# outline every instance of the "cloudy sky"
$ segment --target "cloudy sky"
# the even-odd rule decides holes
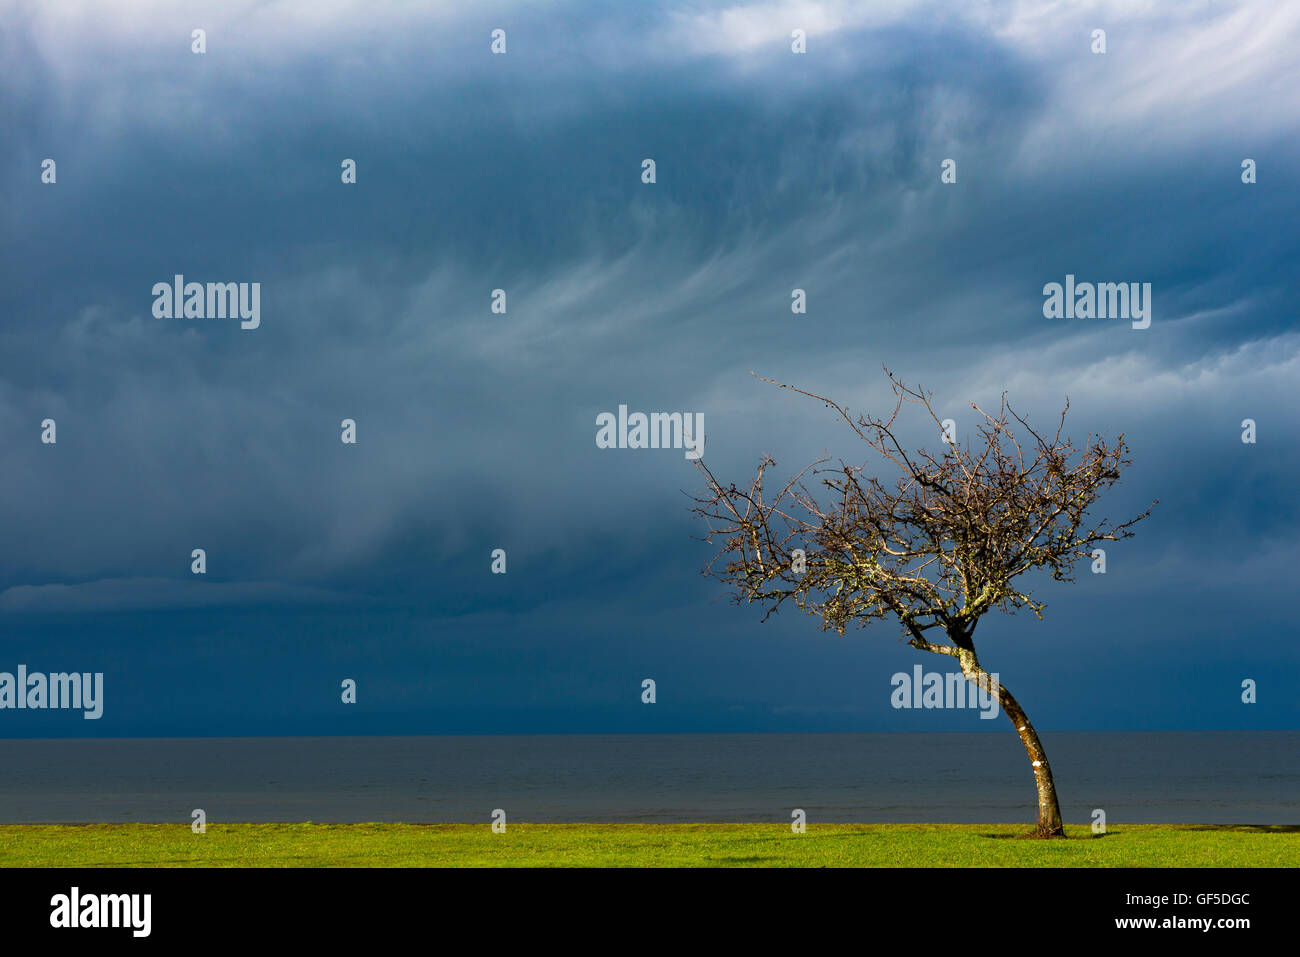
[[[980,654],[1043,729],[1295,728],[1300,717],[1300,648],[1289,612],[1297,566],[1300,189],[1300,6],[1268,3],[897,3],[430,4],[390,2],[0,4],[0,671],[104,671],[105,715],[0,711],[0,736],[632,731],[986,730],[972,713],[893,711],[890,675],[940,660],[905,647],[890,624],[834,638],[797,613],[770,620],[728,603],[700,570],[710,554],[684,496],[701,484],[680,450],[599,450],[594,418],[616,408],[703,413],[710,469],[743,480],[764,451],[794,470],[822,453],[870,461],[826,408],[755,380],[751,370],[869,409],[884,408],[882,364],[928,389],[962,432],[1003,391],[1032,419],[1050,420],[1069,396],[1073,434],[1125,432],[1135,463],[1104,511],[1121,519],[1161,499],[1137,538],[1109,550],[1107,573],[1038,589],[1046,614],[984,621]],[[154,317],[152,287],[179,273],[194,282],[261,282],[261,324]],[[1043,287],[1065,279],[1152,283],[1152,323],[1043,318]],[[192,549],[206,549],[207,575],[190,574]],[[807,315],[791,314],[792,289],[807,290]],[[490,573],[492,549],[507,550],[507,574]],[[357,444],[340,442],[341,419],[356,419]],[[340,702],[342,679],[357,680],[357,704]],[[657,680],[658,703],[640,703],[645,677]],[[1241,704],[1244,679],[1258,682],[1258,704]],[[40,442],[45,418],[57,421],[57,444]],[[490,52],[493,29],[506,30],[506,54]],[[956,160],[957,183],[940,182],[943,160]],[[1257,422],[1257,443],[1241,442],[1244,418]],[[496,288],[507,291],[506,315],[490,311]]]

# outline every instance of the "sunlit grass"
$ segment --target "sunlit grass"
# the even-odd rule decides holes
[[[1069,828],[1067,840],[1024,839],[1027,825],[937,824],[810,824],[805,834],[793,834],[788,825],[763,823],[627,824],[509,824],[506,834],[493,834],[488,824],[209,824],[205,834],[193,834],[187,824],[0,825],[0,866],[106,866],[322,867],[669,866],[890,867],[894,866],[1087,867],[1297,866],[1300,862],[1300,827],[1121,825],[1095,837],[1086,825]]]

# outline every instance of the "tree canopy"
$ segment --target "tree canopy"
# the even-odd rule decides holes
[[[1071,580],[1075,564],[1100,543],[1125,539],[1151,509],[1121,524],[1089,519],[1089,509],[1130,464],[1123,434],[1110,441],[1092,434],[1079,446],[1064,434],[1068,399],[1052,431],[1037,431],[1002,397],[996,412],[971,405],[982,419],[965,444],[941,440],[938,452],[906,450],[895,425],[906,405],[918,406],[943,436],[944,424],[932,406],[932,393],[908,386],[886,370],[896,401],[889,417],[856,414],[830,399],[768,379],[773,384],[826,403],[895,475],[884,479],[861,466],[820,458],[771,492],[767,476],[776,461],[764,454],[748,487],[720,483],[701,459],[697,464],[709,486],[693,507],[709,523],[705,540],[719,547],[706,571],[724,581],[736,601],[761,603],[765,619],[788,601],[822,620],[822,627],[844,633],[847,628],[894,616],[919,648],[925,631],[939,627],[956,640],[969,637],[980,617],[993,608],[1010,613],[1026,607],[1040,617],[1044,606],[1017,579],[1034,569],[1048,569],[1055,580]]]

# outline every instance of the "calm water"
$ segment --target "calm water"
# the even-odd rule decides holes
[[[488,821],[494,808],[504,808],[513,821],[788,821],[791,807],[805,808],[810,821],[1010,822],[1034,818],[1032,771],[1016,736],[1008,733],[930,734],[574,735],[188,739],[0,740],[0,822],[181,821],[202,807],[211,821]],[[1300,732],[1076,733],[1045,734],[1067,822],[1087,823],[1094,808],[1104,808],[1109,822],[1300,824]]]

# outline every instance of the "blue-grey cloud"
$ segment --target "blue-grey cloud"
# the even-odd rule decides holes
[[[759,632],[751,611],[717,603],[682,492],[700,484],[681,452],[613,453],[594,447],[595,415],[618,407],[704,412],[710,468],[740,478],[763,451],[796,468],[823,452],[863,459],[826,410],[756,381],[751,369],[866,408],[887,400],[881,364],[927,386],[962,429],[1003,391],[1033,418],[1054,416],[1068,394],[1074,431],[1126,432],[1137,462],[1111,505],[1118,514],[1163,501],[1138,538],[1114,551],[1108,575],[1048,590],[1048,622],[1008,621],[992,639],[1028,682],[1062,682],[1047,704],[1057,725],[1091,726],[1115,676],[1063,679],[1058,662],[1125,654],[1127,706],[1101,723],[1122,728],[1247,721],[1203,668],[1188,691],[1150,689],[1176,646],[1183,665],[1236,660],[1262,674],[1295,675],[1296,652],[1250,640],[1285,627],[1275,606],[1296,557],[1295,448],[1297,184],[1296,12],[1259,3],[1131,12],[1123,5],[1010,5],[956,12],[931,4],[792,4],[435,8],[379,3],[195,8],[129,4],[80,11],[22,6],[0,40],[0,106],[10,147],[0,159],[0,461],[8,505],[0,519],[0,649],[92,649],[91,632],[107,629],[123,668],[173,631],[196,645],[228,633],[231,661],[320,670],[320,686],[352,656],[386,665],[372,673],[403,727],[435,728],[438,709],[514,715],[564,702],[581,713],[554,726],[625,726],[618,681],[654,666],[677,683],[681,727],[746,726],[737,715],[818,716],[829,726],[878,726],[889,714],[858,711],[862,687],[898,657],[890,630],[848,651],[793,617]],[[1042,286],[1065,277],[1152,283],[1153,325],[1043,319]],[[262,325],[153,318],[151,286],[179,272],[192,280],[262,282]],[[208,580],[188,574],[191,548],[208,550]],[[508,548],[509,574],[487,574],[493,547]],[[508,28],[509,54],[489,54],[489,30]],[[243,711],[201,682],[216,715]],[[808,290],[809,315],[790,315],[792,288]],[[809,54],[790,54],[789,31],[807,29]],[[183,642],[169,654],[173,677],[190,669]],[[1091,29],[1107,28],[1109,52],[1089,54]],[[342,418],[358,421],[358,445],[338,442]],[[189,52],[190,29],[208,30],[208,54]],[[508,290],[507,316],[488,311],[492,289]],[[1258,445],[1239,442],[1241,419],[1258,421]],[[44,418],[58,420],[58,445],[38,442]],[[343,157],[358,162],[356,186],[338,182]],[[39,182],[44,157],[58,159],[57,185]],[[1240,183],[1242,158],[1258,161],[1259,183]],[[657,160],[658,183],[640,183],[642,158]],[[958,183],[939,183],[943,159],[957,159]],[[1268,720],[1295,723],[1292,702]]]

